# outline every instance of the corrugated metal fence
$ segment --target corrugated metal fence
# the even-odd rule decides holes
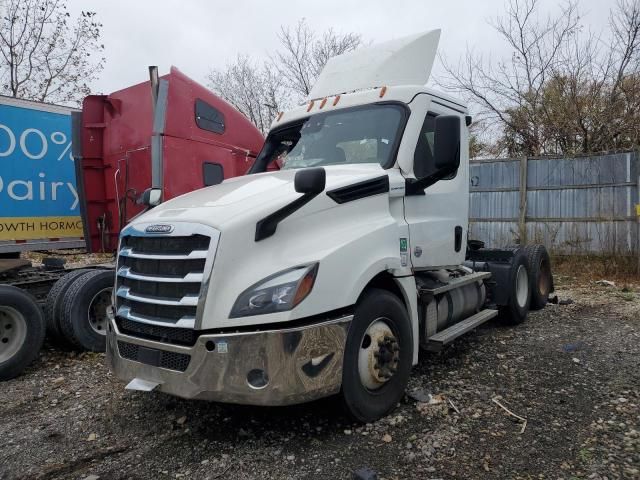
[[[499,247],[512,244],[524,236],[530,242],[544,243],[548,248],[558,253],[608,253],[631,254],[638,252],[640,226],[635,208],[640,202],[640,159],[637,151],[609,155],[569,158],[527,158],[472,161],[470,168],[470,237],[485,241],[488,246]]]

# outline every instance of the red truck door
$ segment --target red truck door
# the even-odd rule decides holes
[[[161,77],[158,96],[154,112],[149,81],[106,95],[92,95],[84,99],[81,118],[76,118],[74,123],[76,168],[80,201],[88,249],[93,252],[115,251],[120,229],[144,208],[135,201],[150,186],[162,186],[164,200],[201,188],[220,175],[226,178],[242,175],[247,171],[262,146],[263,136],[251,122],[233,107],[173,67],[168,75]]]

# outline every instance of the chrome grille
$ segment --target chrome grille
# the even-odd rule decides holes
[[[199,334],[193,329],[169,327],[158,326],[117,318],[117,325],[120,332],[126,335],[153,340],[165,343],[182,345],[187,346],[194,346]]]
[[[115,294],[116,316],[119,322],[125,320],[129,322],[128,335],[144,337],[156,337],[160,341],[172,343],[170,334],[152,334],[150,330],[132,328],[131,324],[137,323],[181,330],[194,329],[198,312],[202,305],[200,299],[203,288],[206,284],[211,270],[219,235],[218,231],[203,226],[183,223],[175,225],[175,229],[168,234],[146,233],[145,228],[148,224],[129,226],[122,232],[117,263],[117,274]]]
[[[120,267],[126,267],[132,272],[139,275],[148,276],[155,276],[180,279],[184,278],[187,274],[195,272],[199,273],[203,272],[206,258],[169,261],[159,261],[156,259],[150,259],[121,256],[119,264]]]
[[[197,234],[186,237],[153,237],[129,236],[122,239],[121,248],[128,248],[133,250],[138,254],[152,254],[169,255],[173,254],[182,255],[186,255],[190,254],[194,251],[206,251],[210,243],[210,237],[203,235]]]

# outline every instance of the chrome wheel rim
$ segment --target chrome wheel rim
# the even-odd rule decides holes
[[[14,308],[6,306],[0,306],[0,363],[10,360],[21,348],[26,341],[27,333],[27,323],[23,315]]]
[[[103,289],[94,295],[89,305],[88,314],[88,321],[93,331],[102,336],[106,335],[108,323],[107,309],[111,304],[111,299],[112,287]]]
[[[524,265],[519,265],[516,276],[516,298],[517,302],[520,307],[525,307],[526,305],[529,294],[529,287],[528,276],[527,271]]]
[[[363,386],[370,390],[376,390],[380,388],[394,376],[398,368],[400,348],[398,342],[389,325],[387,318],[376,318],[369,326],[361,338],[358,359],[358,369],[360,380]]]

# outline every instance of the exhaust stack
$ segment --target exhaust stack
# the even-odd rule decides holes
[[[149,72],[151,88],[152,105],[153,107],[154,115],[155,117],[155,111],[157,103],[159,87],[159,83],[158,68],[157,66],[149,66],[148,68]]]
[[[152,127],[151,150],[151,173],[152,179],[151,188],[162,190],[163,184],[163,138],[165,125],[168,90],[168,80],[159,80],[158,70],[158,66],[148,66],[149,72],[153,112]]]

